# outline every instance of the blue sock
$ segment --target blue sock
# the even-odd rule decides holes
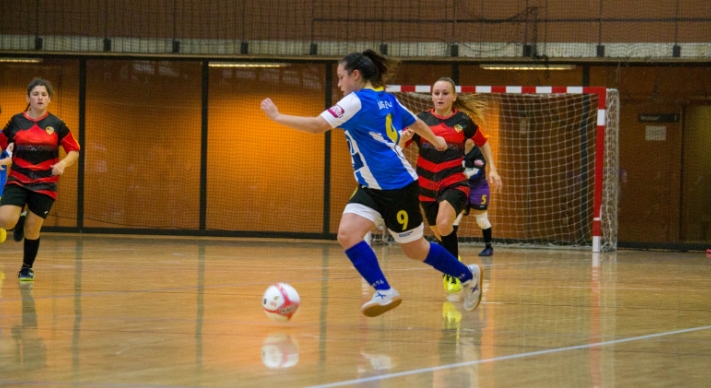
[[[356,269],[369,284],[377,290],[388,290],[390,287],[381,269],[377,258],[373,250],[365,241],[362,241],[345,251],[346,255],[351,261]]]
[[[437,244],[430,243],[430,250],[424,262],[439,271],[445,274],[458,278],[463,283],[473,278],[471,271],[461,262],[451,254],[443,247]]]

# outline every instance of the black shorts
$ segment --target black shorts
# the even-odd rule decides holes
[[[12,205],[22,207],[23,209],[26,204],[31,212],[45,219],[48,215],[49,212],[55,201],[54,199],[47,195],[34,192],[23,187],[13,184],[9,184],[4,187],[4,191],[0,201],[0,206],[7,205]]]
[[[356,204],[360,204],[375,210],[381,215],[387,228],[396,233],[400,233],[416,228],[422,224],[423,220],[419,205],[418,193],[419,185],[417,181],[415,181],[402,189],[390,190],[378,190],[359,186],[350,199],[349,203]]]
[[[455,216],[462,212],[466,208],[468,201],[467,194],[459,189],[451,188],[442,192],[437,201],[427,202],[422,201],[422,207],[424,211],[427,221],[430,226],[436,226],[439,207],[439,202],[446,201],[455,209]]]

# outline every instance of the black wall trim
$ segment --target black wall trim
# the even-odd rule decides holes
[[[78,109],[79,117],[78,139],[77,140],[82,147],[86,144],[86,127],[85,123],[86,109],[87,59],[84,58],[79,61],[79,105]],[[77,188],[77,227],[80,231],[83,227],[83,223],[85,211],[84,204],[85,182],[85,150],[82,149],[79,154],[78,165]]]
[[[201,140],[200,163],[200,187],[199,210],[199,229],[202,231],[206,230],[207,193],[207,169],[208,157],[207,153],[208,147],[208,126],[209,72],[209,61],[202,61],[202,95],[201,118]]]

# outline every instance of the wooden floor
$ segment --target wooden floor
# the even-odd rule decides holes
[[[446,302],[440,276],[428,266],[408,260],[396,246],[374,246],[390,282],[404,298],[399,308],[375,318],[362,317],[359,308],[372,295],[335,242],[60,235],[43,235],[33,288],[22,287],[17,280],[22,244],[7,240],[0,248],[0,386],[103,387],[339,387],[707,387],[711,385],[711,260],[703,253],[621,251],[596,257],[586,251],[496,249],[495,256],[485,259],[484,302],[473,313]],[[299,291],[303,307],[291,322],[283,324],[269,320],[261,308],[261,297],[268,284],[287,281]],[[476,255],[480,247],[462,247],[463,261],[483,263]]]

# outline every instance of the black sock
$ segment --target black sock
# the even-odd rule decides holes
[[[24,243],[24,248],[23,267],[31,268],[36,258],[39,249],[40,239],[32,240],[25,238]]]
[[[453,232],[445,236],[441,236],[441,242],[443,247],[456,258],[459,256],[458,251],[458,240],[456,232]]]
[[[491,247],[492,237],[492,228],[490,227],[486,229],[482,229],[484,244],[485,242],[486,247]]]
[[[456,234],[458,230],[458,225],[453,225],[453,233],[455,233]]]

